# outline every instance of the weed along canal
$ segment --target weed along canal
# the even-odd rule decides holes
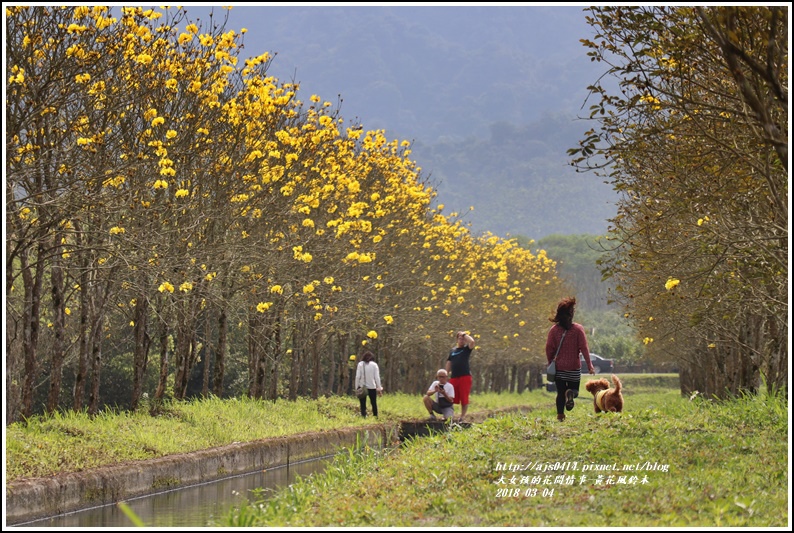
[[[399,442],[399,426],[384,424],[306,433],[233,444],[216,448],[137,461],[47,477],[24,479],[7,483],[5,517],[7,525],[29,527],[115,527],[135,525],[116,503],[124,502],[147,527],[187,526],[206,527],[209,520],[224,516],[231,508],[255,497],[250,491],[258,489],[269,491],[289,485],[298,478],[323,471],[338,453],[364,447],[381,449]]]
[[[272,491],[290,484],[300,477],[304,478],[314,473],[321,473],[333,459],[333,455],[224,479],[129,499],[124,501],[146,527],[207,527],[210,520],[216,520],[225,516],[231,508],[253,498],[253,491]],[[59,515],[54,517],[16,524],[16,526],[28,528],[57,527],[73,528],[94,527],[133,527],[134,525],[117,504],[111,503],[105,505]]]
[[[412,439],[451,430],[452,426],[444,422],[408,421],[313,432],[233,444],[220,447],[38,478],[26,478],[7,483],[5,517],[7,526],[24,528],[129,527],[142,524],[147,527],[207,527],[223,519],[231,510],[249,501],[267,499],[268,494],[313,474],[322,474],[339,455],[343,461],[351,452],[364,448],[379,450],[399,447]],[[473,416],[482,420],[492,413],[478,413]],[[469,422],[453,425],[468,429]]]
[[[9,483],[6,493],[6,518],[9,526],[26,528],[59,527],[134,527],[135,523],[117,503],[123,502],[146,527],[205,527],[227,515],[232,508],[254,499],[267,499],[267,494],[316,473],[322,473],[341,451],[343,455],[362,446],[379,449],[398,446],[405,439],[424,436],[449,429],[442,423],[414,423],[410,422],[298,435],[230,446],[91,470]]]

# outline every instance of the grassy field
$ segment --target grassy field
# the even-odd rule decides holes
[[[159,416],[151,417],[145,409],[137,413],[121,412],[105,412],[93,418],[84,413],[67,412],[45,417],[34,417],[23,423],[14,423],[6,428],[6,483],[17,479],[41,477],[110,465],[133,460],[141,460],[206,449],[240,442],[384,422],[427,418],[420,395],[385,394],[378,401],[380,418],[360,417],[358,400],[353,397],[331,397],[314,400],[302,399],[292,402],[283,399],[275,402],[244,398],[231,400],[210,399],[187,402],[172,402],[162,409]],[[517,405],[544,406],[549,410],[554,395],[539,391],[521,394],[485,394],[472,396],[469,412],[473,413]]]
[[[418,439],[397,451],[359,450],[339,459],[322,474],[311,476],[271,495],[256,495],[250,505],[232,511],[215,526],[322,527],[751,527],[789,528],[788,405],[784,399],[761,396],[721,402],[685,398],[670,390],[627,394],[624,413],[594,415],[590,401],[581,401],[562,423],[555,421],[553,410],[494,418],[464,430]]]
[[[763,395],[722,402],[680,397],[676,375],[624,375],[624,414],[593,414],[591,397],[584,391],[564,423],[556,421],[553,394],[538,389],[530,393],[473,395],[469,413],[517,405],[533,406],[531,413],[493,418],[467,429],[456,428],[442,435],[417,439],[396,450],[351,449],[322,472],[272,494],[253,494],[251,505],[233,510],[210,526],[315,527],[449,527],[785,527],[789,524],[788,405],[785,399]],[[373,423],[376,419],[359,417],[357,399],[332,397],[316,400],[266,402],[251,400],[205,400],[170,404],[158,418],[147,414],[107,413],[92,419],[82,413],[35,418],[6,428],[6,481],[54,474],[277,436]],[[425,418],[420,397],[392,393],[379,400],[381,422]]]

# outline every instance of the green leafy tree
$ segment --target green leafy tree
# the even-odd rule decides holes
[[[762,374],[769,389],[787,385],[787,273],[788,267],[787,156],[788,17],[784,7],[643,7],[615,6],[590,8],[588,22],[597,32],[592,40],[584,40],[592,59],[606,64],[605,79],[617,79],[617,90],[602,82],[590,88],[600,100],[592,106],[590,118],[598,123],[571,153],[575,166],[602,169],[621,196],[617,217],[612,220],[612,255],[604,266],[651,356],[680,362],[682,391],[723,396],[760,388]]]

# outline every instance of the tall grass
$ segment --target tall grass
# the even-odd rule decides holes
[[[21,478],[42,477],[65,472],[72,472],[134,460],[140,460],[200,450],[241,442],[390,421],[422,418],[428,416],[419,396],[398,393],[385,395],[378,399],[379,419],[360,416],[358,399],[351,397],[267,401],[245,398],[223,400],[213,398],[165,404],[154,418],[144,411],[134,413],[109,411],[92,418],[85,412],[69,412],[31,418],[25,422],[12,424],[6,428],[6,482]],[[550,395],[536,391],[522,394],[485,394],[472,396],[470,413],[518,405],[538,405],[549,401]],[[371,416],[369,401],[366,405]]]
[[[723,402],[683,398],[675,391],[627,395],[624,413],[593,414],[590,398],[583,397],[564,423],[556,422],[553,410],[491,419],[470,428],[414,440],[398,451],[362,453],[338,459],[323,475],[306,477],[266,499],[253,498],[252,503],[231,511],[217,523],[222,526],[313,527],[519,527],[784,527],[789,525],[787,400],[782,396],[746,396]],[[499,469],[500,465],[535,465],[557,465],[557,470],[537,471],[530,468],[515,472]]]
[[[673,377],[633,376],[623,381],[627,404],[623,414],[593,414],[590,398],[584,393],[563,424],[555,420],[552,394],[538,390],[530,393],[473,395],[469,413],[517,405],[536,408],[527,414],[493,418],[464,430],[456,426],[441,435],[416,439],[399,449],[373,450],[359,444],[320,473],[274,493],[252,492],[250,504],[231,511],[217,523],[224,526],[399,526],[660,527],[778,527],[788,524],[788,405],[784,396],[763,394],[724,401],[680,397]],[[379,399],[380,419],[360,417],[357,398],[341,397],[270,402],[247,399],[226,400],[212,399],[166,404],[157,418],[144,413],[106,412],[94,418],[84,413],[59,413],[6,427],[6,481],[81,470],[136,459],[144,459],[271,437],[384,422],[425,418],[426,413],[417,395],[388,394]],[[667,466],[667,471],[618,472],[610,484],[607,471],[583,472],[584,465],[635,465],[647,463]],[[560,471],[512,473],[496,469],[501,464],[527,465],[569,463]]]

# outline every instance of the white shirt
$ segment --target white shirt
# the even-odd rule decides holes
[[[455,393],[453,385],[448,382],[443,387],[450,402],[454,400]],[[436,386],[441,383],[437,380],[432,383],[427,392],[428,394],[432,393],[436,393],[436,401],[439,402],[441,397],[439,393],[436,390]]]
[[[368,389],[382,390],[378,365],[373,361],[366,363],[362,361],[357,364],[355,383],[356,387],[363,385]]]

